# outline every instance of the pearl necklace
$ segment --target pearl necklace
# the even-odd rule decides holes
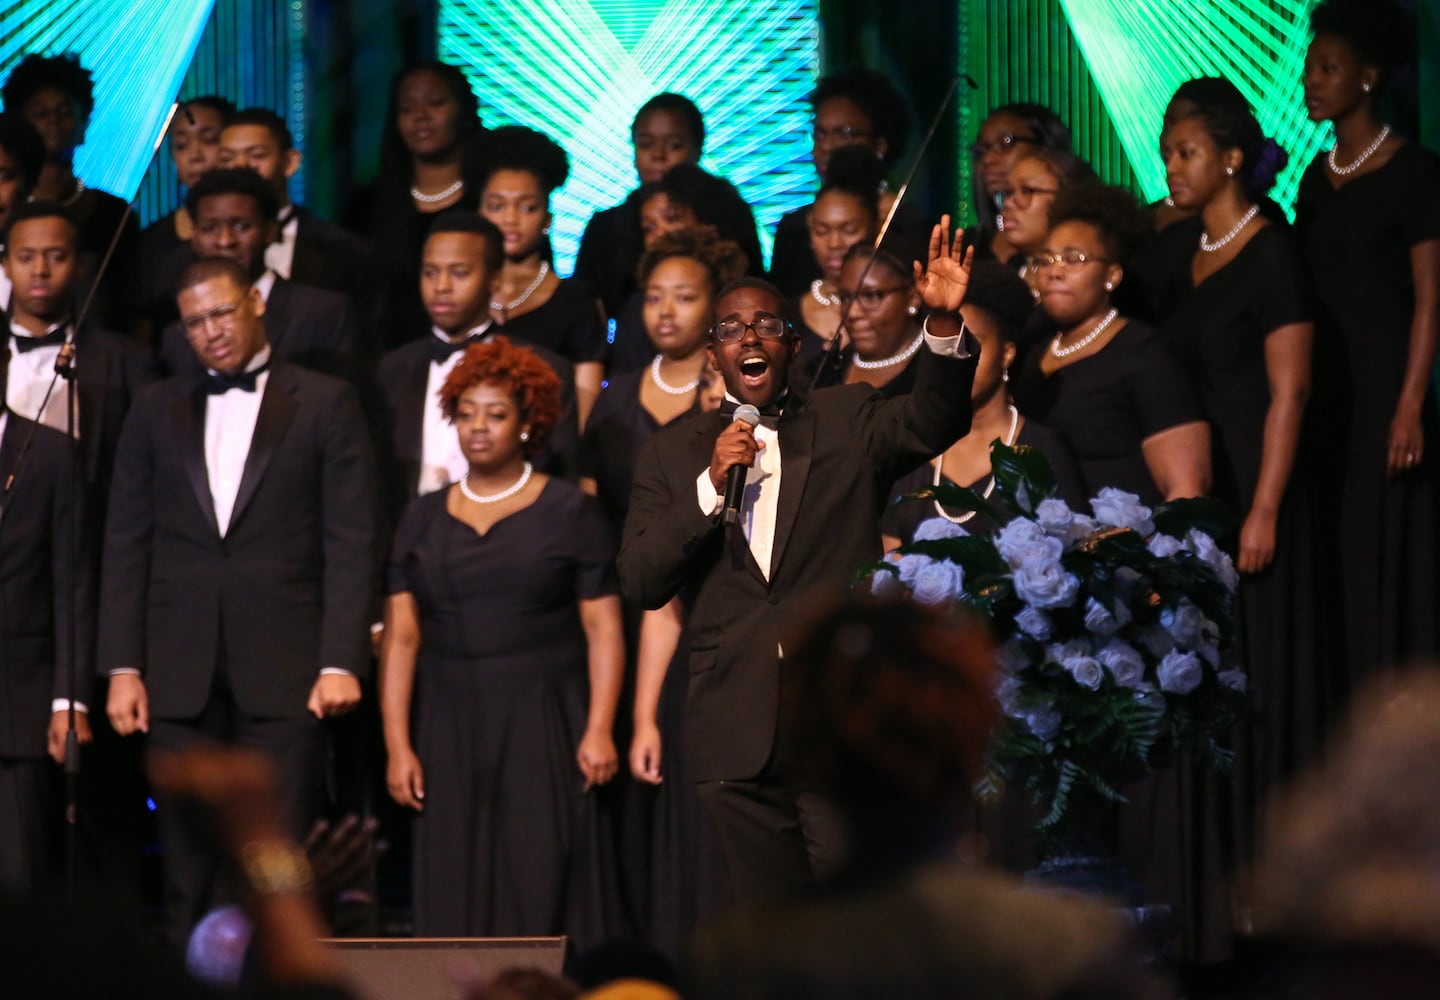
[[[1378,150],[1390,133],[1390,127],[1385,125],[1371,145],[1362,152],[1357,159],[1343,167],[1337,165],[1336,158],[1336,146],[1332,146],[1327,157],[1329,167],[1332,172],[1341,176],[1349,175],[1358,169]]]
[[[924,339],[923,331],[908,346],[898,353],[889,357],[868,362],[857,355],[852,359],[855,367],[864,370],[871,370],[889,367],[908,360],[918,351]]]
[[[477,504],[493,504],[509,498],[520,492],[528,483],[532,477],[533,467],[531,463],[525,461],[521,476],[513,485],[497,493],[486,495],[478,494],[471,489],[468,482],[469,474],[462,478],[459,483],[460,490],[467,499]]]
[[[650,367],[650,377],[655,386],[665,393],[676,396],[688,394],[697,388],[700,381],[699,377],[681,386],[673,386],[665,382],[660,373],[662,356],[657,353]]]
[[[66,207],[71,207],[77,203],[86,190],[86,186],[80,178],[76,176],[75,183],[75,191],[70,195],[62,200],[61,204]]]
[[[1220,250],[1236,238],[1256,216],[1259,210],[1259,205],[1257,204],[1251,207],[1231,230],[1218,240],[1210,241],[1208,232],[1202,231],[1199,246],[1201,251],[1205,253],[1212,253]]]
[[[432,204],[444,201],[460,191],[464,185],[463,178],[457,180],[442,190],[434,194],[425,194],[416,187],[412,186],[409,191],[413,200],[426,204]]]
[[[1057,334],[1051,345],[1051,352],[1054,357],[1061,358],[1072,355],[1087,346],[1094,341],[1111,325],[1118,315],[1118,309],[1112,308],[1090,333],[1080,340],[1068,347],[1062,348],[1063,333]]]
[[[1008,406],[1010,417],[1010,426],[1003,443],[1008,447],[1014,447],[1019,417],[1018,410],[1013,403]],[[957,517],[949,514],[937,499],[933,504],[939,515],[956,524],[963,524],[975,517],[976,511],[969,511]],[[932,485],[937,487],[941,485],[944,456],[942,452],[935,464]],[[992,494],[995,487],[995,479],[992,472],[988,484],[982,494],[982,498],[988,500]]]
[[[810,291],[813,299],[822,307],[837,307],[840,303],[839,295],[826,295],[822,294],[821,289],[823,286],[823,279],[817,279],[810,285]]]
[[[535,278],[520,296],[507,303],[492,300],[491,305],[492,310],[509,312],[521,305],[536,291],[549,273],[549,265],[547,261],[542,261]]]

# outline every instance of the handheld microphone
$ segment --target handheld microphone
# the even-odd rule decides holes
[[[748,466],[736,464],[730,467],[727,474],[727,483],[724,502],[723,524],[729,526],[738,522],[748,470]],[[740,421],[753,428],[760,423],[761,417],[759,409],[752,405],[746,404],[737,407],[732,416],[734,420]]]

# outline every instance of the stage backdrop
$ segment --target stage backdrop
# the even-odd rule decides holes
[[[732,181],[754,208],[767,257],[774,225],[783,213],[812,199],[815,181],[810,159],[810,113],[804,98],[815,82],[818,58],[816,0],[516,0],[440,0],[438,27],[438,57],[464,67],[474,86],[486,125],[524,124],[546,132],[562,144],[570,156],[570,179],[552,200],[552,239],[560,273],[570,273],[584,225],[594,211],[620,202],[636,185],[629,129],[636,109],[657,92],[674,91],[693,99],[706,118],[707,136],[702,166]]]

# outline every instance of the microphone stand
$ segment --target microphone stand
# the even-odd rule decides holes
[[[9,502],[46,409],[61,378],[68,384],[66,426],[70,449],[71,537],[69,541],[70,619],[63,646],[68,662],[67,688],[68,704],[64,758],[67,885],[73,890],[78,880],[78,803],[80,763],[76,700],[79,692],[79,652],[81,641],[79,553],[83,543],[84,526],[81,517],[84,488],[84,455],[77,436],[78,382],[76,378],[76,337],[88,315],[140,194],[128,201],[82,305],[56,358],[54,372],[16,459],[15,469],[8,475],[0,492],[0,527],[9,508]],[[157,155],[176,113],[183,109],[193,119],[188,109],[179,100],[173,103],[154,142],[146,169]]]
[[[973,90],[978,90],[978,83],[965,72],[954,77],[932,119],[928,129],[884,220],[873,242],[873,249],[878,250],[886,236],[933,139],[942,119],[962,80]],[[840,323],[815,365],[807,395],[812,394],[828,368],[839,361],[841,340],[846,331],[855,302],[853,297],[843,311]],[[863,285],[875,262],[877,256],[872,253],[861,273],[857,286]]]

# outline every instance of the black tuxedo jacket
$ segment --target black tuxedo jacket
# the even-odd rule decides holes
[[[158,373],[153,359],[147,350],[130,340],[108,331],[86,327],[78,330],[75,337],[77,395],[79,406],[80,439],[85,465],[85,477],[96,503],[95,515],[103,517],[104,500],[108,492],[115,452],[124,420],[132,404],[144,387],[157,379]]]
[[[438,406],[437,399],[424,399],[431,361],[430,346],[434,335],[427,334],[387,353],[381,360],[378,377],[386,412],[384,425],[389,428],[388,453],[384,462],[385,486],[394,515],[416,496],[423,449],[423,419],[425,407]],[[536,464],[542,470],[562,478],[573,478],[576,468],[579,439],[573,365],[558,353],[519,337],[511,337],[512,342],[535,352],[555,371],[561,382],[562,410],[560,419]]]
[[[779,687],[778,645],[808,590],[846,585],[861,566],[882,554],[878,522],[895,479],[942,451],[969,430],[970,391],[978,349],[970,342],[971,359],[941,358],[923,349],[915,386],[909,395],[889,398],[864,384],[818,390],[807,403],[788,407],[778,423],[781,471],[770,580],[766,580],[739,528],[724,529],[719,518],[700,511],[695,480],[709,466],[715,441],[730,419],[717,410],[660,430],[639,457],[618,563],[624,594],[647,608],[659,608],[677,594],[684,595],[689,610],[690,678],[686,725],[695,780],[743,780],[762,772],[776,743]]]
[[[372,359],[378,352],[378,331],[386,312],[386,289],[374,247],[369,241],[342,227],[321,219],[299,206],[294,210],[298,225],[290,278],[293,282],[343,294],[349,299],[359,319],[363,342],[357,346]]]
[[[267,301],[264,319],[268,340],[275,357],[291,361],[308,368],[358,382],[365,363],[355,313],[348,299],[339,293],[277,278]],[[160,344],[161,361],[167,375],[200,374],[201,367],[180,323],[176,321],[165,327]]]
[[[99,667],[103,674],[124,666],[142,670],[152,713],[159,719],[188,719],[199,715],[209,696],[222,640],[228,678],[238,708],[252,716],[279,718],[303,716],[308,693],[322,667],[341,667],[362,676],[368,668],[376,512],[372,458],[355,394],[347,384],[278,360],[272,364],[227,535],[220,535],[210,494],[204,452],[205,397],[196,376],[179,376],[148,388],[126,421],[115,466],[103,561]]]
[[[77,700],[89,704],[94,682],[88,665],[93,639],[91,578],[76,529],[81,508],[72,488],[71,451],[65,435],[10,413],[0,443],[0,484],[15,474],[14,488],[0,515],[0,758],[37,758],[45,756],[52,698],[70,698],[71,669],[69,633],[78,625],[74,647],[80,668],[75,671]],[[18,459],[31,430],[35,433],[22,467]]]

